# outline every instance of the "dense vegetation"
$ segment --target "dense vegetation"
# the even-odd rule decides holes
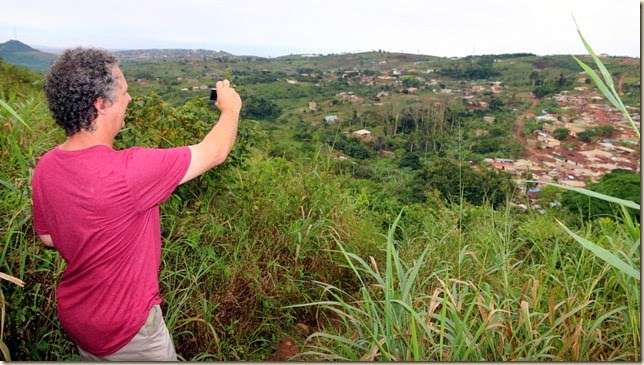
[[[577,243],[556,221],[639,267],[639,223],[608,205],[596,213],[558,189],[549,189],[550,201],[572,202],[564,208],[543,203],[544,211],[521,210],[510,202],[525,202],[525,188],[497,170],[475,169],[468,162],[490,157],[519,157],[524,150],[511,134],[516,109],[524,112],[532,106],[521,97],[545,85],[564,86],[578,70],[560,58],[522,54],[455,61],[375,53],[329,57],[334,70],[332,78],[322,60],[288,56],[270,63],[255,59],[168,61],[124,64],[125,74],[147,78],[148,82],[129,81],[134,98],[116,148],[138,145],[157,147],[181,145],[199,140],[217,118],[217,111],[204,100],[208,92],[176,92],[193,72],[213,71],[215,77],[230,73],[244,95],[245,109],[237,144],[227,163],[182,186],[162,205],[163,261],[160,278],[164,313],[181,358],[188,360],[267,360],[285,337],[297,346],[299,360],[427,360],[442,361],[565,360],[569,361],[612,360],[641,361],[640,332],[640,282],[620,272]],[[0,63],[0,97],[10,108],[1,108],[0,235],[0,271],[25,281],[24,288],[2,279],[0,300],[3,312],[2,353],[5,359],[60,361],[78,359],[75,347],[63,333],[55,315],[55,288],[65,265],[60,255],[40,244],[31,227],[30,178],[38,158],[65,138],[49,118],[38,75]],[[381,74],[374,57],[385,58],[388,69],[400,67],[396,62],[441,69],[445,76],[436,84],[405,82],[425,89],[413,95],[398,83],[369,86],[357,83],[358,77]],[[491,77],[515,87],[510,94],[481,96],[491,109],[468,108],[463,100],[431,91],[461,87],[471,80]],[[611,193],[616,185],[629,186],[622,198],[638,200],[631,188],[639,184],[639,175],[617,172],[598,182],[597,191]],[[359,106],[338,93],[351,91],[367,100],[370,107]],[[368,127],[375,137],[368,141],[345,132]],[[495,58],[521,60],[514,72],[507,72],[508,64],[494,62]],[[638,104],[639,91],[631,87],[626,99]],[[535,108],[557,107],[544,98]],[[340,115],[338,121],[325,122],[326,115]],[[627,85],[638,82],[639,74],[626,79]],[[283,65],[300,71],[290,76]],[[521,72],[526,64],[538,73]],[[319,105],[315,110],[307,108],[312,99]],[[492,124],[481,118],[494,115]],[[292,76],[298,83],[283,82]],[[361,67],[355,72],[347,63]]]

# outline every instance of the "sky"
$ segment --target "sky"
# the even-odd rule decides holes
[[[577,32],[578,28],[595,52],[618,56],[640,57],[642,4],[640,0],[384,0],[153,0],[120,0],[98,1],[76,0],[0,0],[0,43],[15,39],[41,50],[88,46],[113,50],[167,48],[202,49],[265,57],[275,57],[292,54],[331,54],[373,51],[403,52],[444,57],[525,52],[540,55],[567,54],[587,54]]]

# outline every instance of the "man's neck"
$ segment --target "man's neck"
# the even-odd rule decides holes
[[[113,139],[102,137],[97,131],[89,132],[82,130],[68,137],[66,141],[59,146],[61,149],[70,151],[86,149],[95,146],[100,145],[104,145],[109,147],[113,147]]]

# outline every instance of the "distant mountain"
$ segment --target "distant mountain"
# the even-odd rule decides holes
[[[44,73],[52,62],[57,58],[57,55],[40,51],[29,46],[17,40],[11,40],[0,44],[0,59],[6,63],[27,68],[35,72]]]
[[[114,52],[120,59],[127,60],[163,59],[171,59],[175,60],[180,59],[220,59],[224,58],[228,59],[241,57],[222,51],[216,51],[200,49],[143,49],[139,50],[123,50]]]
[[[58,56],[57,52],[54,53],[41,51],[19,41],[15,40],[10,40],[4,43],[0,43],[0,59],[6,63],[27,68],[33,71],[43,73],[47,70],[49,66]],[[170,59],[174,60],[181,59],[230,59],[242,57],[223,51],[216,51],[200,49],[145,49],[141,50],[124,50],[112,51],[122,60]],[[256,58],[255,56],[244,56]]]

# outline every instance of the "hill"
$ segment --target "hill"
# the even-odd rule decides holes
[[[254,121],[244,118],[228,162],[182,185],[160,207],[163,245],[158,290],[164,300],[166,323],[182,361],[322,361],[326,360],[441,361],[641,361],[639,276],[625,274],[640,269],[640,227],[638,221],[603,212],[600,219],[586,223],[586,209],[566,211],[562,191],[543,189],[538,203],[546,209],[518,209],[511,201],[526,202],[528,190],[511,189],[507,203],[494,208],[497,188],[509,183],[492,170],[473,170],[466,164],[468,149],[502,145],[515,122],[513,99],[514,89],[494,83],[448,78],[438,68],[428,76],[445,85],[442,90],[461,90],[444,113],[431,106],[451,95],[420,86],[407,94],[397,91],[413,72],[405,68],[399,79],[381,74],[373,88],[386,88],[391,95],[379,97],[384,109],[372,109],[346,94],[335,95],[344,88],[377,106],[361,82],[369,83],[378,70],[340,70],[315,77],[316,69],[285,76],[286,71],[249,72],[241,62],[233,64],[233,75],[247,96],[243,101],[256,115],[271,99],[282,98],[284,111],[279,118]],[[28,86],[43,76],[15,66],[0,69],[0,90],[9,97],[5,106],[0,106],[0,202],[0,228],[3,319],[0,324],[0,361],[78,361],[78,348],[64,332],[56,315],[56,289],[65,265],[62,255],[39,244],[33,227],[30,182],[37,159],[65,138],[61,129],[53,126],[42,91]],[[118,149],[135,145],[161,148],[195,143],[217,118],[197,96],[174,107],[155,94],[144,96],[133,91],[126,124],[114,146]],[[155,77],[133,83],[164,81],[164,72],[205,70],[199,60],[174,62],[138,62],[139,70]],[[601,182],[606,189],[620,185],[639,186],[638,176],[621,172]],[[585,247],[595,243],[625,264],[618,271]],[[367,127],[374,132],[370,141],[345,136],[341,131]],[[489,69],[448,68],[445,72],[455,76],[491,74]],[[327,158],[321,145],[329,141],[352,159]],[[566,111],[552,100],[543,100],[534,111]],[[399,155],[382,159],[368,158],[374,148],[392,150]],[[314,100],[323,111],[311,110],[305,92],[324,88]],[[588,87],[576,78],[567,96],[585,96],[574,87]],[[485,99],[492,108],[469,110],[469,103]],[[303,107],[287,105],[286,96],[296,99],[303,95]],[[389,68],[394,58],[378,60],[370,61]],[[566,230],[582,236],[586,245],[579,245]],[[324,119],[330,112],[340,117],[332,124]],[[627,76],[624,85],[635,84],[640,77]],[[534,74],[536,88],[547,75]],[[279,140],[292,152],[272,147]],[[563,207],[547,204],[560,196]],[[317,60],[338,62],[346,55]],[[513,66],[497,61],[492,69]],[[481,205],[481,195],[487,195],[490,204]],[[475,133],[487,128],[489,135]]]
[[[43,73],[52,61],[56,59],[56,55],[49,53],[40,51],[29,46],[17,40],[10,40],[0,45],[0,57],[4,62],[18,66],[24,67],[33,71]]]

